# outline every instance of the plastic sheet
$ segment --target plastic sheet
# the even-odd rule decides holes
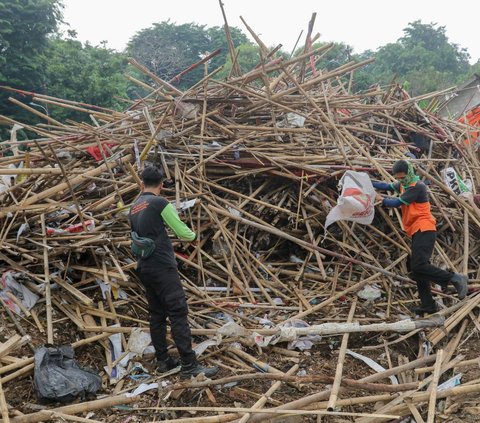
[[[102,380],[98,374],[93,370],[81,367],[78,362],[74,359],[74,351],[72,346],[66,345],[58,347],[47,345],[39,348],[35,353],[34,378],[35,391],[39,401],[44,402],[56,401],[65,402],[69,402],[78,397],[83,400],[89,396],[95,394],[101,388]]]

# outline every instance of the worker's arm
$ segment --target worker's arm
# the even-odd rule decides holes
[[[405,191],[398,197],[387,197],[382,200],[383,206],[391,208],[397,208],[403,205],[409,206],[411,203],[416,202],[422,199],[422,194],[427,200],[428,198],[426,188],[424,184],[419,183],[414,186],[411,186],[405,189]],[[397,191],[395,184],[391,186]]]
[[[383,206],[391,208],[397,208],[401,206],[403,204],[400,198],[392,197],[385,197],[387,198],[383,198],[382,203]]]
[[[169,203],[164,208],[161,213],[162,218],[166,224],[175,234],[179,239],[186,241],[192,241],[196,239],[196,234],[188,228],[186,224],[182,222],[178,215],[176,210],[173,205]]]
[[[373,186],[377,189],[383,191],[389,191],[400,192],[400,186],[399,182],[391,184],[384,182],[372,182]],[[400,207],[403,203],[400,198],[388,197],[381,199],[381,196],[377,194],[377,199],[382,201],[382,205],[386,207],[392,208],[396,208]]]
[[[373,181],[372,184],[375,189],[382,191],[396,191],[394,184],[387,183],[385,182]]]

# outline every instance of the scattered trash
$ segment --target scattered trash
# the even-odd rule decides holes
[[[71,225],[64,229],[47,227],[46,232],[48,236],[57,235],[80,233],[85,231],[89,232],[95,229],[95,220],[85,220],[84,224],[80,223]]]
[[[130,334],[128,341],[127,348],[130,353],[141,357],[144,353],[147,348],[152,342],[151,338],[150,333],[146,331],[139,328],[134,328]]]
[[[169,383],[165,381],[160,382],[160,386],[158,382],[150,383],[143,383],[136,388],[136,389],[131,392],[126,394],[127,397],[135,397],[151,390],[160,388],[159,387],[159,386],[163,388],[168,387]]]
[[[287,113],[284,120],[280,122],[277,126],[281,128],[282,127],[300,128],[303,127],[306,119],[305,117],[295,113],[291,112],[292,113]]]
[[[463,376],[463,373],[459,373],[441,384],[437,386],[437,391],[443,391],[449,389],[450,389],[461,384],[461,380]]]
[[[197,357],[200,357],[209,347],[218,345],[218,343],[216,340],[212,339],[208,339],[198,344],[194,349],[195,352]]]
[[[195,199],[191,200],[187,200],[180,202],[179,207],[176,206],[176,202],[177,201],[171,201],[171,204],[175,207],[176,207],[178,213],[179,212],[184,211],[190,208],[194,207],[197,201],[198,200]]]
[[[364,288],[357,293],[357,296],[362,299],[371,301],[380,298],[382,295],[382,291],[375,285],[366,285]]]
[[[15,299],[22,304],[25,309],[30,310],[33,308],[39,299],[39,296],[34,293],[25,286],[23,282],[29,281],[22,272],[7,271],[2,274],[0,281],[0,295],[11,311],[12,311],[19,315],[23,315],[21,307],[16,303]]]

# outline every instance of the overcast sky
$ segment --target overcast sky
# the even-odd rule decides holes
[[[305,34],[312,13],[316,12],[317,16],[314,33],[321,33],[321,41],[341,41],[353,46],[356,53],[369,49],[373,50],[389,42],[394,42],[403,35],[402,30],[412,21],[421,19],[424,24],[434,22],[446,27],[447,35],[451,41],[468,50],[473,64],[480,59],[480,0],[449,1],[443,0],[400,0],[395,2],[387,0],[300,0],[292,1],[270,0],[223,0],[229,25],[238,27],[247,32],[239,18],[241,15],[267,45],[273,46],[281,43],[287,51],[293,47],[301,31]],[[97,45],[102,41],[108,41],[108,47],[123,51],[131,36],[154,23],[169,20],[179,24],[193,22],[210,26],[218,26],[224,24],[218,0],[64,0],[64,19],[78,34],[78,39]]]

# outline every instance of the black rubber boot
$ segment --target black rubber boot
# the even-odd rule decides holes
[[[468,290],[468,277],[457,273],[454,273],[452,278],[450,281],[453,285],[455,288],[457,292],[458,298],[462,300],[466,297]]]
[[[416,315],[422,316],[426,314],[433,314],[437,312],[438,311],[438,307],[436,303],[434,305],[430,306],[423,306],[423,305],[411,307],[411,311]]]
[[[177,359],[170,356],[168,356],[168,358],[162,360],[158,359],[156,363],[156,368],[158,372],[163,373],[164,373],[173,369],[179,366],[181,362]]]
[[[196,377],[198,375],[203,373],[207,378],[211,378],[217,374],[219,370],[218,367],[206,367],[202,365],[196,361],[182,365],[180,373],[180,377],[184,379],[188,379],[192,377]]]

